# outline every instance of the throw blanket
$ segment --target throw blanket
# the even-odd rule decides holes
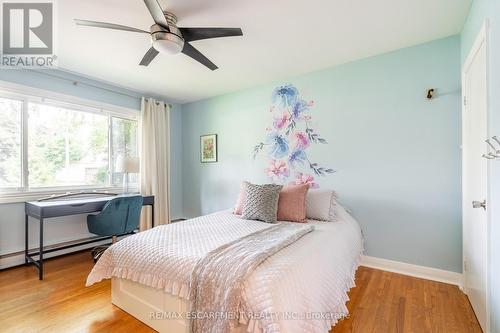
[[[256,232],[224,245],[212,251],[208,255],[198,262],[191,276],[190,297],[192,301],[192,312],[197,316],[191,320],[191,332],[196,333],[228,332],[237,326],[242,302],[244,283],[249,274],[258,266],[269,257],[313,230],[314,226],[288,223],[274,225],[264,230]]]
[[[189,285],[191,275],[198,261],[205,257],[209,252],[252,233],[269,228],[269,224],[257,221],[244,220],[229,213],[215,213],[186,221],[159,226],[126,238],[114,244],[105,251],[88,276],[86,285],[89,286],[102,280],[114,277],[128,279],[155,288],[162,289],[166,292],[185,299],[189,299]]]

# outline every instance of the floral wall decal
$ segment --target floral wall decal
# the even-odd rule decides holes
[[[318,188],[319,185],[314,178],[334,173],[334,169],[322,167],[317,163],[311,161],[307,150],[314,144],[327,144],[326,140],[319,135],[311,126],[312,117],[309,112],[314,105],[313,101],[308,102],[300,97],[298,89],[292,85],[286,85],[275,88],[272,94],[272,104],[269,111],[273,114],[272,127],[266,128],[267,134],[266,139],[254,147],[254,159],[262,152],[266,152],[269,159],[269,164],[265,171],[269,178],[276,183],[303,184],[309,184],[313,188]]]

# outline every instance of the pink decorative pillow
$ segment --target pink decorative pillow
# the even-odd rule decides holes
[[[239,196],[235,205],[233,212],[233,214],[240,215],[242,214],[243,206],[245,199],[245,192],[246,184],[249,182],[245,181],[241,183],[240,187],[240,191]]]
[[[301,222],[301,223],[305,222],[306,218],[306,197],[309,187],[308,183],[303,185],[295,185],[285,186],[280,193],[278,204],[278,209],[277,220],[282,221]]]

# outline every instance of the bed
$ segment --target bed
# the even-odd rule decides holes
[[[241,311],[237,315],[237,325],[231,328],[230,332],[292,332],[325,333],[349,312],[346,306],[348,290],[354,286],[354,278],[363,250],[363,238],[358,224],[346,210],[338,205],[336,222],[306,221],[314,229],[272,255],[255,268],[245,279],[242,292]],[[268,227],[266,223],[242,219],[227,210],[189,220],[155,228],[127,238],[113,245],[105,252],[88,277],[87,286],[108,278],[112,278],[112,303],[159,332],[181,333],[190,331],[191,316],[197,314],[192,312],[190,294],[190,281],[193,268],[208,252],[221,245]]]

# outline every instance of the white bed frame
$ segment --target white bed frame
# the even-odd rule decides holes
[[[189,333],[189,321],[185,319],[185,314],[189,311],[190,307],[189,301],[169,294],[160,289],[152,288],[129,280],[117,278],[112,278],[112,303],[155,330],[161,333]],[[182,314],[182,318],[176,318],[160,317],[163,315],[172,313]],[[236,329],[230,333],[242,333],[246,332],[246,327],[241,325]],[[157,313],[159,316],[154,317]]]
[[[177,313],[184,315],[189,310],[189,303],[185,300],[166,293],[163,290],[151,288],[129,280],[117,278],[112,278],[112,303],[160,333],[189,333],[189,322],[183,318],[173,318],[160,317],[164,314]],[[159,314],[155,318],[154,314]]]

